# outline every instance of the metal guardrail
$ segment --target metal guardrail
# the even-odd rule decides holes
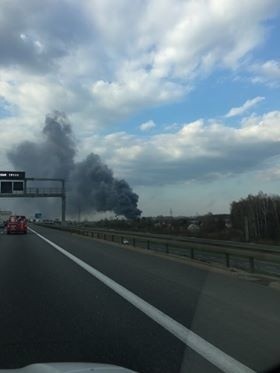
[[[226,240],[210,239],[206,238],[183,236],[179,236],[164,234],[158,234],[146,232],[130,231],[126,231],[110,229],[98,228],[99,229],[92,228],[88,226],[80,226],[81,229],[94,230],[112,232],[126,235],[127,234],[133,235],[141,237],[147,237],[163,239],[179,242],[200,243],[198,244],[212,245],[226,247],[230,247],[246,249],[251,250],[264,250],[270,252],[280,253],[280,246],[272,245],[267,245],[250,242],[251,243],[245,242],[232,241]]]
[[[150,250],[155,250],[155,245],[160,246],[159,251],[169,254],[173,254],[191,258],[192,259],[202,260],[200,254],[205,253],[209,255],[217,254],[223,257],[223,264],[229,268],[233,259],[240,258],[247,261],[250,273],[260,272],[256,266],[256,262],[259,261],[279,266],[279,273],[273,273],[280,276],[280,252],[261,250],[255,250],[252,248],[249,249],[237,247],[224,247],[211,244],[205,244],[189,242],[184,242],[168,239],[153,238],[149,236],[144,237],[144,236],[139,237],[138,235],[126,233],[126,234],[100,230],[89,230],[68,226],[64,226],[52,224],[39,224],[48,227],[95,238],[123,244],[126,241],[134,247],[141,247]]]

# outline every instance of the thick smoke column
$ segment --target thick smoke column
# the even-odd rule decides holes
[[[81,162],[75,163],[74,158],[76,152],[74,139],[73,139],[71,127],[67,118],[63,113],[55,112],[46,117],[42,141],[38,143],[27,141],[20,144],[12,151],[8,153],[8,158],[16,168],[25,170],[30,175],[37,177],[64,178],[67,180],[68,202],[68,212],[73,214],[80,211],[89,213],[95,211],[113,211],[119,215],[123,215],[128,218],[135,218],[140,216],[141,212],[137,207],[138,199],[138,195],[134,193],[126,181],[115,179],[111,170],[103,163],[98,155],[91,153]]]
[[[74,167],[75,146],[70,125],[65,115],[59,112],[54,113],[46,116],[45,125],[42,131],[42,141],[37,143],[28,141],[22,142],[13,150],[8,153],[8,157],[16,169],[19,168],[25,170],[30,175],[37,177],[64,178],[69,179],[70,174]]]
[[[71,175],[71,184],[72,190],[71,194],[74,202],[78,208],[80,207],[82,211],[88,211],[89,209],[93,209],[97,211],[113,211],[117,214],[126,216],[128,218],[134,218],[140,215],[140,212],[137,208],[138,196],[134,193],[133,193],[131,188],[125,180],[118,180],[114,178],[111,170],[103,163],[98,155],[91,153],[81,162],[76,164]]]

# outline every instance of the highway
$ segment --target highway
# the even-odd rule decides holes
[[[16,368],[36,362],[67,361],[104,362],[123,366],[138,372],[212,372],[229,371],[236,372],[265,371],[280,362],[280,290],[205,267],[192,265],[187,262],[140,250],[123,247],[119,245],[33,225],[27,235],[0,235],[0,292],[1,296],[0,319],[0,368]]]

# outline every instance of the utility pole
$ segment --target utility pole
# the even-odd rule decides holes
[[[81,212],[80,203],[78,206],[78,221],[80,224],[80,218]]]
[[[62,179],[62,198],[61,196],[62,200],[62,207],[61,214],[62,212],[61,218],[63,224],[65,222],[66,212],[66,203],[65,186],[65,181],[66,180]]]

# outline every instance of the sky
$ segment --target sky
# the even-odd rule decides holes
[[[91,152],[98,154],[113,171],[116,177],[126,179],[139,196],[139,206],[144,215],[169,215],[171,208],[174,215],[192,215],[210,212],[228,212],[232,201],[262,191],[275,194],[280,191],[280,58],[279,54],[280,10],[279,0],[154,0],[43,0],[0,0],[0,169],[11,169],[6,153],[23,140],[36,141],[40,138],[46,114],[57,110],[65,113],[71,123],[78,146],[77,162]]]

